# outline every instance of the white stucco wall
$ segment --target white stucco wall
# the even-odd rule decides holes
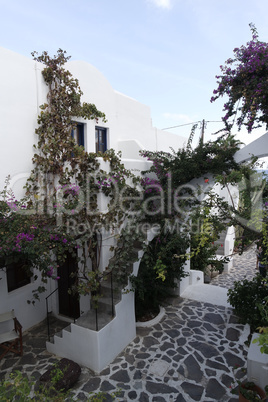
[[[17,317],[23,328],[22,330],[25,331],[46,318],[46,307],[45,298],[51,290],[51,285],[54,286],[49,282],[47,285],[47,292],[40,294],[40,301],[36,300],[34,306],[32,303],[28,304],[26,300],[33,300],[33,295],[32,291],[36,289],[38,286],[39,281],[38,280],[20,288],[9,292],[7,286],[6,274],[4,270],[0,270],[0,314],[14,309],[16,317]],[[39,272],[34,272],[37,274]]]
[[[9,174],[16,180],[20,176],[29,172],[32,166],[31,160],[33,152],[32,146],[35,141],[35,133],[37,114],[37,83],[35,66],[37,64],[31,60],[4,49],[0,47],[0,57],[1,61],[0,66],[0,124],[1,146],[0,188],[2,189],[5,177]],[[23,184],[22,180],[19,184]]]
[[[98,125],[108,128],[108,137],[109,147],[122,152],[122,157],[128,159],[140,159],[139,150],[163,151],[170,152],[170,146],[176,150],[184,146],[187,142],[187,138],[168,132],[160,130],[152,126],[151,114],[149,106],[143,104],[134,99],[115,90],[111,86],[104,76],[95,68],[87,63],[79,61],[71,61],[66,64],[66,68],[78,79],[82,90],[84,94],[82,100],[86,102],[92,102],[96,104],[97,108],[105,113],[108,121],[104,123],[100,121]],[[87,122],[88,128],[87,138],[88,150],[94,150],[95,144],[95,132],[94,134],[95,121]]]
[[[19,190],[25,181],[32,167],[31,159],[33,155],[33,144],[37,142],[35,131],[37,127],[37,117],[40,111],[39,106],[46,101],[47,88],[41,74],[43,66],[29,58],[0,47],[0,119],[1,153],[0,188],[3,187],[5,178],[10,174],[16,197],[20,198],[22,194]],[[138,152],[141,149],[169,151],[171,147],[178,149],[186,143],[187,139],[183,137],[156,129],[152,125],[149,107],[133,99],[114,90],[102,73],[88,63],[81,61],[70,61],[65,65],[67,69],[78,79],[83,92],[82,101],[93,103],[107,115],[107,123],[79,119],[85,124],[85,135],[86,151],[95,152],[95,125],[108,128],[108,147],[119,151],[122,144],[123,158],[130,159],[140,159]]]
[[[37,118],[40,111],[39,106],[46,102],[47,89],[42,76],[43,65],[31,59],[0,47],[0,120],[1,152],[0,190],[2,190],[7,176],[11,175],[11,186],[17,199],[23,196],[23,186],[32,168],[33,144],[37,143],[37,137],[34,131],[37,127]],[[93,103],[107,115],[107,124],[100,121],[96,124],[95,120],[78,120],[85,124],[85,139],[86,151],[95,152],[95,125],[108,128],[108,148],[113,148],[117,151],[122,150],[127,167],[133,169],[136,173],[149,167],[147,162],[138,155],[140,149],[169,151],[170,146],[177,150],[186,142],[186,138],[162,132],[153,127],[149,107],[133,99],[114,90],[103,74],[91,65],[82,61],[69,61],[65,67],[78,79],[83,92],[82,101]],[[32,290],[38,286],[37,282],[28,285],[9,293],[7,291],[5,272],[0,270],[0,312],[14,308],[23,326],[24,330],[45,318],[45,302],[44,298],[34,306],[26,304],[26,300],[31,298]],[[51,299],[50,303],[55,306],[55,300]],[[105,254],[102,257],[105,265]]]
[[[68,358],[83,366],[90,368],[96,373],[100,373],[136,336],[136,331],[134,305],[134,292],[130,292],[122,295],[122,301],[115,306],[116,315],[106,326],[98,331],[94,331],[72,323],[70,331],[62,330],[62,337],[54,336],[54,343],[47,342],[47,350],[59,356]]]
[[[267,132],[257,139],[253,141],[249,144],[242,148],[235,154],[235,158],[236,162],[240,163],[245,161],[250,160],[253,155],[258,157],[259,158],[266,157],[268,154],[268,132]]]
[[[267,384],[268,374],[268,355],[264,353],[261,353],[260,349],[259,342],[253,343],[254,340],[258,338],[259,333],[253,333],[248,353],[247,360],[247,377],[248,381],[253,382],[257,385],[264,390]]]

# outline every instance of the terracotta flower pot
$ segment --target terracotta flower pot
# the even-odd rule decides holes
[[[255,391],[259,396],[260,397],[260,401],[263,400],[265,400],[266,396],[265,392],[259,387],[259,386],[255,385],[252,387],[252,391]],[[239,402],[249,402],[250,400],[243,396],[239,390]]]

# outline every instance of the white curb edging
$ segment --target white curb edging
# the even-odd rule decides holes
[[[165,309],[162,307],[160,307],[160,311],[158,315],[156,317],[151,320],[144,322],[136,322],[136,327],[150,327],[158,323],[162,319],[165,314]]]

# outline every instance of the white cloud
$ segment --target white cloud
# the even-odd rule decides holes
[[[172,6],[171,1],[172,0],[146,0],[153,4],[157,7],[167,9],[171,9]]]

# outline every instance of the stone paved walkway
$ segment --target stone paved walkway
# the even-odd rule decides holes
[[[231,394],[229,388],[233,379],[232,368],[235,364],[246,366],[246,358],[248,350],[244,343],[246,336],[245,327],[237,322],[237,318],[232,313],[232,309],[224,307],[187,299],[177,298],[166,308],[166,312],[161,322],[149,328],[138,328],[136,337],[117,358],[98,375],[94,375],[89,369],[83,368],[79,381],[72,390],[72,395],[80,401],[86,401],[90,392],[106,391],[110,393],[120,390],[117,401],[164,402],[187,402],[198,401],[207,402],[211,401],[234,402],[239,398]],[[48,353],[45,348],[46,334],[46,323],[44,322],[24,334],[24,357],[15,357],[11,354],[0,361],[0,379],[4,377],[12,370],[22,370],[37,380],[58,357]],[[230,288],[235,280],[254,277],[255,273],[256,256],[252,248],[242,256],[234,256],[234,267],[229,274],[224,274],[212,280],[212,285]],[[66,326],[66,323],[55,321],[53,325]],[[112,400],[108,396],[107,401]]]
[[[248,249],[248,251],[244,252],[242,256],[236,254],[234,257],[234,261],[233,268],[231,268],[229,274],[224,273],[214,278],[210,284],[215,285],[222,287],[228,288],[232,288],[234,281],[239,281],[245,278],[251,281],[258,271],[256,269],[256,258],[255,247]]]

